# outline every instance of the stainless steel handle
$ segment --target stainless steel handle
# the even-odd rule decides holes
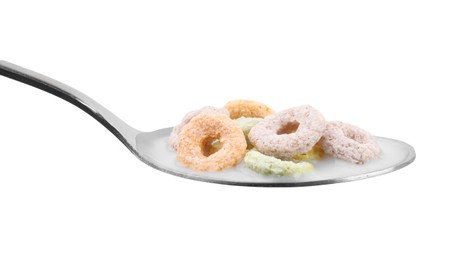
[[[130,150],[135,154],[136,137],[140,132],[127,124],[101,105],[86,95],[75,89],[62,83],[33,71],[21,67],[5,61],[0,61],[0,74],[11,79],[24,83],[37,88],[54,95],[67,101],[81,109],[90,115],[103,125],[121,141]]]

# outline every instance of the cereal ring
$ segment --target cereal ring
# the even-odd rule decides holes
[[[298,161],[312,160],[314,161],[321,160],[324,156],[324,152],[319,143],[318,141],[317,145],[316,143],[311,150],[303,154],[296,155],[291,159]]]
[[[250,149],[253,147],[248,138],[248,135],[251,129],[257,124],[263,120],[263,118],[255,118],[241,117],[233,120],[239,123],[242,130],[245,136],[247,143],[248,147],[246,148]]]
[[[184,126],[180,134],[180,139],[177,152],[177,160],[184,166],[197,171],[220,171],[237,165],[243,158],[246,152],[246,141],[243,133],[238,123],[234,121],[227,116],[222,114],[200,114],[192,119],[188,124]],[[222,147],[214,153],[209,154],[210,146],[216,140],[220,140]]]
[[[301,162],[297,163],[290,161],[283,161],[274,157],[268,156],[254,150],[252,150],[245,154],[244,161],[245,165],[249,168],[256,172],[268,175],[284,176],[299,173],[303,173],[313,169],[313,165],[307,162]]]
[[[325,153],[329,154],[337,158],[350,161],[358,164],[362,164],[366,161],[379,158],[382,151],[372,135],[366,131],[356,126],[351,125],[347,123],[336,121],[332,121],[327,123],[326,129],[320,141],[320,144]]]
[[[296,155],[303,154],[311,150],[321,137],[325,128],[326,123],[322,114],[317,110],[308,105],[288,109],[267,117],[263,121],[252,128],[248,136],[251,143],[261,152],[267,155],[283,159],[290,159]]]
[[[224,108],[218,108],[210,106],[206,106],[202,108],[201,109],[192,111],[188,113],[183,117],[182,122],[178,125],[174,127],[172,131],[168,141],[169,145],[172,149],[177,150],[178,145],[179,141],[179,135],[182,129],[191,119],[200,114],[223,114],[228,116],[229,114],[228,110]]]
[[[263,118],[269,115],[274,113],[274,111],[266,105],[256,101],[248,100],[234,100],[229,102],[224,106],[229,112],[232,119],[243,117],[252,117]]]

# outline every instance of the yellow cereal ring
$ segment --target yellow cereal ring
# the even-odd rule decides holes
[[[311,150],[305,153],[297,155],[295,155],[292,159],[297,161],[314,160],[321,160],[324,156],[324,152],[319,143],[318,143],[314,145],[314,146]]]

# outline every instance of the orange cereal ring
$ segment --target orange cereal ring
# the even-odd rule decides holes
[[[246,152],[247,142],[239,124],[225,115],[221,114],[200,114],[190,120],[190,122],[184,126],[180,134],[177,152],[177,160],[186,167],[198,171],[220,171],[235,166],[244,158]],[[220,141],[222,147],[214,153],[210,154],[211,146],[216,139]]]
[[[269,115],[275,113],[271,108],[264,104],[256,101],[248,100],[234,100],[228,102],[224,107],[230,112],[230,118],[234,119],[242,117],[247,117],[264,118]]]
[[[172,131],[168,141],[169,145],[172,149],[177,150],[178,145],[179,141],[179,135],[183,127],[187,124],[188,124],[191,119],[200,114],[218,114],[216,113],[222,114],[229,115],[227,109],[223,108],[218,108],[210,106],[205,106],[198,110],[195,110],[188,113],[184,116],[181,123],[174,127]]]

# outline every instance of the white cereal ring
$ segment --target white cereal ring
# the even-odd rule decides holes
[[[356,126],[346,123],[338,121],[331,121],[327,123],[326,129],[320,141],[320,144],[325,153],[340,159],[350,161],[358,164],[362,164],[366,161],[379,158],[381,153],[381,149],[372,135],[366,131]]]
[[[311,150],[315,144],[319,141],[325,129],[326,122],[322,114],[313,107],[306,105],[307,106],[294,107],[266,117],[263,121],[253,127],[248,136],[249,140],[255,147],[259,151],[264,154],[282,159],[290,159],[296,155],[303,154]]]

